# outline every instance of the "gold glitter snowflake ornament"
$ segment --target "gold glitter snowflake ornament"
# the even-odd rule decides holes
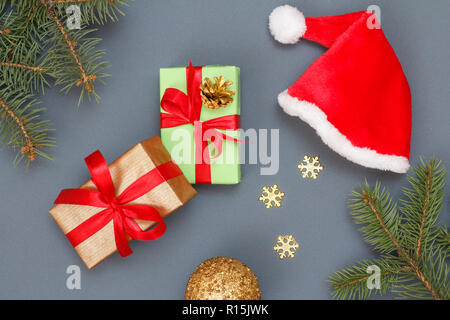
[[[299,245],[295,240],[293,236],[294,235],[289,235],[281,236],[282,235],[278,236],[277,241],[274,247],[273,248],[279,255],[280,259],[289,258],[294,258],[296,252],[299,247]]]
[[[258,200],[262,202],[264,202],[263,203],[267,209],[274,207],[280,207],[282,199],[285,195],[280,189],[279,191],[277,184],[270,186],[263,186],[261,195]]]
[[[323,169],[323,167],[319,161],[319,156],[304,156],[303,160],[298,165],[299,170],[302,175],[302,178],[309,178],[316,179],[319,174]]]

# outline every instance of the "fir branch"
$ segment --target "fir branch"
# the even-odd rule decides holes
[[[49,85],[45,76],[52,76],[43,67],[39,65],[38,58],[42,53],[42,46],[29,32],[23,32],[25,29],[21,27],[24,22],[24,18],[10,12],[0,16],[0,23],[6,24],[11,31],[0,38],[0,80],[8,87],[13,90],[20,89],[32,93],[43,92],[45,86]]]
[[[376,226],[376,228],[381,227],[381,229],[389,238],[389,239],[395,247],[398,255],[403,257],[407,257],[407,253],[400,245],[398,240],[394,236],[392,231],[387,227],[387,223],[384,221],[386,218],[382,216],[380,212],[377,208],[375,203],[377,202],[376,200],[380,197],[377,192],[374,193],[370,192],[370,187],[367,186],[368,190],[361,189],[361,192],[364,198],[363,202],[369,207],[373,214],[376,219],[379,226]],[[397,219],[394,216],[393,219]],[[386,210],[389,211],[389,209]]]
[[[32,93],[39,91],[43,92],[45,85],[48,85],[48,83],[44,76],[48,72],[40,66],[25,65],[25,64],[9,62],[0,62],[0,70],[2,71],[5,84],[7,86],[11,89],[20,89],[28,91]]]
[[[1,24],[0,33],[0,46],[1,50],[0,53],[4,55],[4,52],[9,51],[13,48],[20,42],[24,40],[22,36],[17,35],[21,29],[20,26],[23,22],[23,19],[12,11],[6,11],[4,12],[0,11],[0,26]]]
[[[89,37],[96,30],[85,28],[90,23],[103,23],[108,20],[116,21],[119,14],[123,14],[118,5],[126,5],[129,0],[11,0],[6,4],[6,0],[0,0],[0,87],[1,97],[0,114],[4,116],[0,121],[0,138],[6,146],[20,149],[16,160],[27,159],[27,165],[38,155],[49,157],[41,149],[53,146],[53,140],[47,135],[50,128],[48,122],[38,119],[43,108],[35,108],[34,94],[43,92],[50,79],[54,79],[54,84],[62,86],[61,90],[67,92],[77,85],[81,87],[78,104],[80,104],[85,96],[99,98],[94,89],[94,82],[102,82],[107,75],[102,71],[109,66],[103,59],[104,51],[95,49],[101,39]],[[82,17],[82,30],[67,30],[65,26],[67,21],[66,9],[73,4],[79,6]]]
[[[26,95],[20,92],[4,89],[0,91],[0,109],[2,109],[0,124],[0,140],[6,145],[11,148],[19,150],[15,162],[17,165],[25,157],[27,168],[32,160],[33,162],[37,155],[50,159],[52,158],[40,149],[52,147],[55,140],[47,135],[51,129],[48,121],[40,120],[40,113],[46,109],[40,108],[35,108],[37,101],[33,99],[30,95]]]
[[[387,191],[377,182],[373,189],[366,183],[357,190],[352,191],[349,206],[355,223],[363,225],[360,230],[364,233],[365,240],[384,256],[379,262],[383,275],[388,277],[388,281],[394,281],[391,290],[403,298],[426,298],[430,297],[437,300],[450,299],[449,275],[450,269],[446,262],[448,255],[450,237],[447,228],[438,226],[438,219],[441,209],[445,185],[445,169],[438,160],[423,161],[413,170],[414,174],[408,177],[410,187],[402,189],[405,196],[398,210]],[[333,274],[330,279],[332,293],[335,298],[344,299],[367,298],[371,294],[364,286],[368,277],[363,270],[366,262],[349,266],[344,269]],[[387,291],[385,287],[377,293],[383,294]]]
[[[39,66],[32,66],[20,64],[19,63],[3,62],[0,61],[0,66],[7,67],[17,68],[21,69],[30,70],[34,72],[44,73],[45,72],[43,68]]]
[[[11,0],[11,7],[13,10],[8,11],[12,18],[12,24],[13,29],[11,33],[18,37],[20,43],[25,43],[29,45],[38,45],[42,39],[38,31],[38,26],[45,21],[41,19],[46,16],[46,9],[41,5],[40,0],[25,1],[22,5],[13,0]],[[40,17],[40,20],[37,18]]]
[[[426,251],[424,250],[421,257],[419,261],[419,265],[422,266],[423,271],[426,278],[430,280],[431,287],[436,289],[436,296],[443,300],[450,300],[450,287],[449,282],[450,266],[446,262],[446,256],[444,252],[440,250],[440,246],[434,246]]]
[[[75,49],[75,45],[70,39],[68,34],[61,22],[56,15],[52,8],[48,13],[50,17],[54,20],[59,30],[63,36],[71,54],[76,64],[80,71],[81,75],[81,80],[84,85],[84,87],[88,92],[92,92],[94,87],[92,83],[96,77],[95,75],[88,75],[85,70]],[[78,82],[78,85],[82,83]]]
[[[417,168],[413,168],[414,176],[408,176],[410,187],[402,189],[406,199],[400,199],[400,210],[402,213],[402,224],[404,232],[409,236],[405,237],[405,247],[409,250],[414,251],[415,258],[420,260],[420,255],[430,241],[436,238],[438,234],[438,217],[441,210],[444,195],[445,175],[445,170],[436,159],[426,163],[422,159]]]
[[[82,89],[79,100],[79,105],[87,93],[89,100],[92,94],[97,101],[99,98],[94,89],[94,80],[103,82],[103,78],[110,76],[102,71],[108,67],[108,64],[103,60],[104,50],[95,50],[96,45],[102,40],[95,38],[91,38],[87,36],[96,30],[83,28],[79,30],[66,31],[68,38],[62,37],[58,28],[53,23],[43,26],[47,31],[46,36],[49,36],[44,43],[48,46],[48,52],[42,64],[44,68],[52,71],[56,79],[54,85],[62,85],[61,90],[67,93],[71,88],[81,86]]]
[[[398,230],[398,224],[399,222],[397,205],[391,199],[389,194],[386,189],[382,189],[378,182],[372,191],[366,180],[365,185],[360,187],[360,190],[352,191],[349,203],[350,212],[356,224],[362,225],[361,230],[367,243],[373,246],[375,250],[383,254],[391,254],[398,251],[399,245],[397,240],[400,236]]]
[[[117,8],[117,4],[126,4],[128,0],[111,1],[107,0],[73,1],[35,0],[36,1],[13,0],[13,6],[19,11],[27,13],[30,21],[30,26],[40,38],[42,43],[49,48],[42,65],[56,79],[55,84],[63,86],[62,91],[68,92],[74,86],[81,87],[79,105],[87,94],[89,100],[92,95],[98,101],[98,96],[94,89],[94,80],[103,82],[103,78],[110,76],[102,72],[109,65],[104,61],[100,61],[105,51],[92,49],[99,43],[100,39],[90,38],[83,38],[88,34],[95,31],[95,29],[88,30],[84,27],[80,30],[66,30],[65,25],[67,18],[60,18],[60,13],[65,14],[65,10],[69,5],[76,4],[80,7],[82,15],[82,24],[85,25],[90,22],[104,23],[108,16],[112,20],[117,20],[116,13],[124,14]],[[68,59],[70,55],[72,62]],[[33,29],[38,26],[37,30]]]
[[[410,268],[399,263],[392,263],[392,260],[396,261],[394,257],[385,257],[385,258],[373,260],[366,260],[347,267],[331,275],[328,281],[331,290],[333,298],[341,300],[348,299],[366,299],[372,296],[372,294],[385,294],[392,289],[398,278],[399,274],[410,272]],[[368,285],[368,281],[371,276],[367,273],[368,267],[374,265],[380,268],[380,289],[371,289]]]
[[[35,11],[34,20],[38,25],[46,22],[49,9],[57,10],[60,12],[66,12],[65,9],[74,4],[78,5],[80,9],[83,22],[90,24],[94,23],[102,25],[108,21],[114,22],[118,21],[119,15],[124,16],[124,12],[120,8],[120,6],[128,6],[128,3],[134,0],[55,0],[12,0],[12,6],[13,6],[22,12],[28,12]]]
[[[102,25],[108,21],[108,20],[114,22],[118,21],[119,15],[124,16],[124,12],[118,6],[128,6],[128,3],[132,1],[132,0],[84,0],[79,1],[73,0],[57,0],[57,6],[59,10],[65,10],[69,6],[73,4],[79,5],[82,17],[84,22],[90,24],[96,23]]]
[[[35,61],[41,50],[40,46],[32,45],[29,47],[23,42],[21,42],[10,51],[3,50],[0,54],[0,73],[1,79],[4,85],[13,90],[18,89],[32,93],[44,92],[45,86],[49,86],[46,76],[50,77],[53,75]],[[0,48],[3,47],[0,43]]]
[[[387,215],[382,216],[375,203],[378,195],[377,193],[372,193],[369,188],[365,190],[363,189],[361,192],[364,198],[363,202],[369,207],[376,219],[383,232],[388,236],[390,240],[396,248],[399,256],[404,259],[407,264],[412,268],[416,275],[423,284],[431,294],[435,300],[441,300],[435,289],[431,286],[430,281],[426,278],[424,274],[420,269],[418,264],[409,254],[405,248],[400,245],[400,241],[396,238],[391,230],[387,226],[387,224],[383,217],[386,217]],[[389,213],[390,209],[388,206],[387,210]],[[397,220],[396,217],[392,218]]]
[[[24,120],[19,119],[19,118],[6,104],[2,99],[0,96],[0,105],[3,109],[4,111],[2,115],[2,118],[10,117],[16,124],[20,130],[22,135],[25,140],[26,145],[21,148],[21,153],[27,153],[30,160],[33,161],[35,158],[36,153],[35,152],[35,145],[31,140],[27,130],[25,129],[25,125],[26,121]]]
[[[437,247],[433,249],[422,253],[421,257],[418,263],[422,271],[423,277],[429,282],[429,286],[435,291],[430,297],[430,287],[424,286],[423,279],[417,277],[417,273],[405,274],[400,275],[397,282],[392,290],[399,298],[406,298],[425,299],[446,300],[450,299],[450,288],[448,284],[449,272],[449,267],[445,261],[445,255]]]

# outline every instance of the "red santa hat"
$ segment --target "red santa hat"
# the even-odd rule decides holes
[[[305,18],[303,14],[292,6],[286,5],[274,9],[269,18],[269,30],[276,40],[285,44],[294,44],[302,38],[316,42],[329,49],[316,60],[294,84],[278,96],[279,105],[290,115],[296,116],[309,124],[329,147],[347,159],[362,166],[401,173],[405,173],[409,168],[411,125],[411,98],[410,89],[400,63],[379,25],[373,23],[377,19],[372,12],[363,11],[335,16]]]

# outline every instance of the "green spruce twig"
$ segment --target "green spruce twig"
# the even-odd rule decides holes
[[[85,97],[99,99],[93,83],[102,82],[108,75],[103,72],[109,65],[103,60],[105,51],[96,49],[102,39],[91,36],[97,31],[89,25],[94,24],[103,24],[108,21],[117,21],[119,15],[124,15],[119,6],[127,5],[129,0],[0,0],[0,112],[3,116],[0,126],[0,136],[4,145],[20,149],[17,160],[27,158],[27,166],[39,155],[50,158],[43,150],[54,145],[53,141],[48,135],[50,128],[48,122],[42,121],[26,124],[30,116],[39,117],[43,108],[35,108],[35,95],[44,93],[44,89],[53,83],[66,93],[75,88],[80,88],[79,105]],[[81,30],[68,30],[66,9],[73,5],[78,5],[81,15]]]
[[[101,59],[105,52],[102,50],[95,50],[95,46],[102,40],[97,38],[87,38],[88,34],[95,31],[95,29],[85,29],[69,31],[65,28],[63,23],[58,17],[54,11],[50,9],[49,14],[52,20],[43,26],[47,37],[45,43],[49,49],[46,57],[43,63],[45,69],[52,70],[56,77],[55,85],[63,86],[61,90],[67,93],[74,86],[82,88],[79,101],[79,105],[87,93],[89,99],[92,94],[98,101],[99,97],[94,90],[94,81],[103,79],[108,76],[102,72],[109,65]]]
[[[10,91],[5,89],[0,91],[0,140],[2,144],[17,151],[17,155],[14,162],[17,164],[24,159],[26,163],[26,168],[35,159],[37,155],[50,159],[52,158],[41,150],[54,146],[54,139],[47,134],[52,130],[49,122],[40,119],[40,114],[46,109],[35,107],[39,103],[30,95],[26,95],[19,91]]]
[[[400,206],[393,202],[388,192],[378,183],[372,188],[366,183],[351,193],[349,204],[350,212],[356,224],[361,225],[361,230],[367,243],[383,256],[381,259],[371,262],[364,261],[348,267],[331,275],[329,281],[333,297],[340,299],[364,299],[370,297],[373,292],[385,295],[389,290],[404,298],[432,298],[437,300],[450,299],[449,272],[450,268],[446,262],[448,255],[445,250],[445,243],[448,233],[439,224],[438,220],[444,195],[445,179],[445,168],[436,160],[423,161],[413,170],[414,174],[408,178],[410,186],[402,191],[405,198],[401,200]],[[370,263],[376,265],[381,269],[381,288],[375,290],[368,287],[366,281],[369,277],[365,268]]]

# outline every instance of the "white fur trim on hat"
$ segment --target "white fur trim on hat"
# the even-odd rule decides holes
[[[334,125],[329,122],[326,115],[319,107],[312,103],[289,96],[287,90],[279,94],[278,99],[279,104],[287,114],[298,117],[310,125],[327,145],[337,153],[351,161],[366,167],[390,171],[398,173],[406,173],[410,166],[408,159],[404,157],[400,156],[381,154],[368,148],[355,147]]]
[[[296,8],[289,5],[284,5],[278,7],[273,10],[269,17],[269,28],[271,33],[275,39],[281,43],[286,44],[293,44],[299,41],[306,31],[307,28],[304,15]]]

